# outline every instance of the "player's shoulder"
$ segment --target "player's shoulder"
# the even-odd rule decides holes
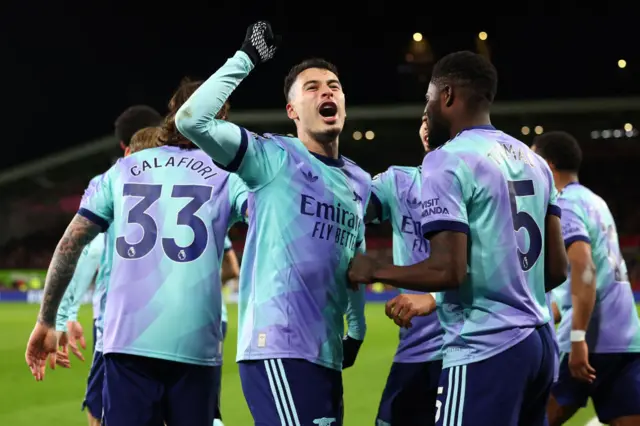
[[[398,175],[412,177],[416,175],[416,174],[420,174],[421,166],[401,166],[393,165],[386,170],[395,175]]]
[[[368,180],[372,179],[370,174],[362,168],[353,160],[343,155],[339,155],[343,163],[343,167],[348,170],[352,173],[359,175],[360,177]]]
[[[268,143],[270,142],[282,149],[286,151],[290,149],[295,148],[298,143],[303,143],[299,139],[291,134],[286,135],[278,133],[268,133],[260,134],[253,132],[248,132],[256,141],[264,143]]]

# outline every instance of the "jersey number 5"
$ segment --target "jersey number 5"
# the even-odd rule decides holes
[[[529,238],[529,246],[528,251],[523,253],[518,246],[516,248],[522,271],[528,271],[536,263],[541,253],[543,240],[541,232],[533,217],[528,213],[517,209],[516,197],[522,197],[535,195],[533,180],[522,180],[520,181],[508,181],[510,204],[514,229],[516,233],[521,229],[524,228],[528,234]]]
[[[175,185],[172,189],[171,198],[191,198],[191,201],[177,214],[177,224],[188,226],[194,234],[193,242],[185,247],[179,246],[173,238],[161,238],[164,253],[172,260],[176,262],[187,262],[195,260],[203,254],[208,242],[208,230],[202,219],[196,216],[196,212],[207,202],[211,199],[213,187],[196,185]],[[161,198],[162,185],[142,184],[125,184],[123,190],[123,196],[138,197],[143,198],[128,212],[127,223],[139,225],[142,229],[142,236],[137,243],[127,242],[124,236],[117,237],[115,247],[119,256],[126,259],[140,259],[149,253],[155,247],[158,237],[158,226],[154,218],[147,213],[148,209]]]

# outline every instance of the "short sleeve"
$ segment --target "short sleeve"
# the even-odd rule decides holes
[[[390,215],[390,203],[389,203],[391,191],[390,185],[393,181],[393,171],[389,168],[388,170],[375,176],[372,181],[372,192],[369,203],[373,209],[371,210],[367,209],[368,212],[372,211],[371,217],[366,218],[369,223],[379,223],[388,220]]]
[[[113,220],[113,216],[114,208],[113,203],[112,184],[111,180],[116,166],[113,166],[110,170],[97,179],[91,182],[85,191],[82,198],[78,214],[82,216],[101,227],[102,232],[106,231]]]
[[[562,213],[561,219],[562,233],[566,249],[568,249],[573,242],[582,241],[590,244],[591,242],[588,232],[587,226],[585,222],[582,218],[582,213],[579,206],[571,200],[560,198],[559,203]]]
[[[233,247],[230,239],[227,234],[226,238],[225,236],[224,245],[224,252],[226,252],[232,249]]]
[[[440,148],[425,156],[422,167],[422,187],[421,191],[422,207],[421,223],[423,236],[428,239],[433,234],[442,231],[453,231],[469,234],[469,228],[466,202],[464,198],[463,189],[466,167],[460,158]]]
[[[229,200],[232,212],[232,216],[230,224],[240,221],[246,221],[245,218],[247,213],[248,197],[249,190],[242,180],[233,174],[230,174],[228,179],[229,191]]]
[[[241,143],[235,158],[230,165],[224,167],[228,170],[238,174],[250,189],[255,190],[259,189],[272,181],[283,166],[287,155],[287,152],[281,144],[275,139],[271,137],[261,136],[250,132],[243,128],[240,128],[241,136]]]

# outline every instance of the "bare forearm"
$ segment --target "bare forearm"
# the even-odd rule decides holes
[[[79,258],[84,247],[100,232],[100,228],[84,217],[76,215],[67,228],[54,253],[46,276],[43,300],[38,318],[41,324],[51,327],[55,326],[58,308],[66,290],[73,276]]]
[[[573,305],[572,326],[572,330],[587,330],[595,304],[596,296],[595,269],[591,266],[586,266],[583,268],[572,268],[571,277],[572,307]]]
[[[434,265],[430,265],[428,260],[414,265],[406,266],[385,265],[376,270],[374,277],[375,281],[391,285],[397,288],[401,288],[410,290],[428,292],[436,292],[449,290],[456,287],[453,280],[444,268],[438,268]]]

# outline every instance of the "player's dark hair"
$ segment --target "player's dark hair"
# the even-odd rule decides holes
[[[481,55],[468,51],[459,51],[447,55],[440,59],[434,66],[431,79],[432,83],[439,87],[447,85],[469,89],[469,95],[468,104],[471,108],[484,107],[489,107],[494,100],[497,90],[498,78],[496,69],[490,61]]]
[[[568,172],[578,172],[580,168],[582,160],[582,151],[578,142],[571,134],[563,131],[551,131],[538,136],[534,140],[533,145],[535,145],[537,153],[550,163],[552,163],[557,170]]]
[[[183,105],[201,85],[204,81],[194,81],[188,78],[184,78],[170,100],[168,106],[169,111],[161,127],[159,138],[162,144],[172,146],[177,146],[183,149],[195,149],[198,147],[179,132],[175,123],[175,117],[178,111]],[[230,109],[230,105],[227,100],[215,118],[226,120]]]
[[[114,125],[115,129],[115,135],[119,142],[122,142],[125,146],[129,146],[131,138],[137,131],[147,127],[151,127],[159,125],[162,121],[162,117],[156,110],[149,106],[143,105],[136,105],[128,108],[117,118]]]
[[[315,68],[328,70],[338,76],[338,70],[336,66],[328,61],[320,58],[311,58],[293,66],[285,77],[284,84],[284,93],[286,101],[289,102],[289,93],[299,74],[308,69]]]

